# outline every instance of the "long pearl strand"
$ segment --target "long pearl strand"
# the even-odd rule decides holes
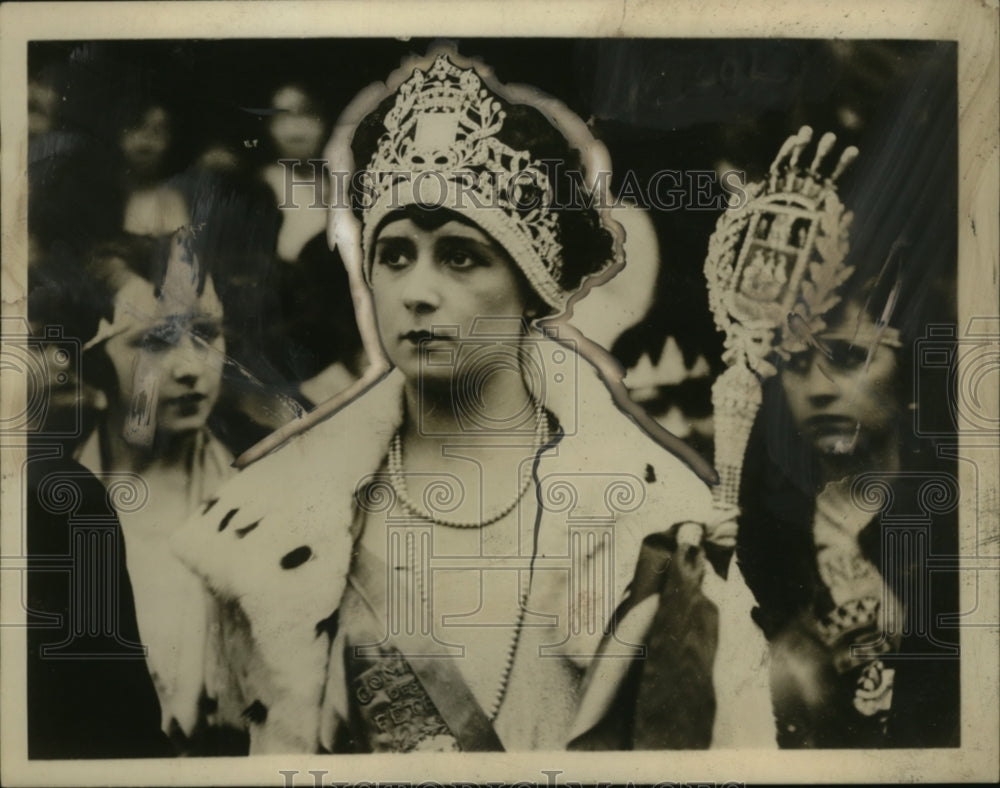
[[[400,503],[409,513],[439,525],[458,528],[481,528],[497,522],[510,514],[524,496],[532,480],[532,468],[530,464],[526,464],[520,489],[514,500],[500,508],[493,514],[480,520],[470,521],[457,521],[433,516],[409,497],[403,473],[402,440],[401,433],[397,430],[392,439],[388,460],[390,482]],[[506,694],[523,626],[529,588],[524,587],[519,596],[518,609],[500,678],[490,706],[486,711],[489,720],[493,723],[498,715]],[[422,610],[427,602],[427,594],[420,562],[416,558],[413,540],[408,545],[408,560],[414,574],[415,584]],[[534,448],[536,452],[548,439],[548,423],[543,405],[539,400],[536,404],[536,418]]]
[[[512,631],[499,681],[490,706],[486,711],[489,720],[493,723],[498,715],[505,697],[516,655],[525,615],[529,589],[522,580],[523,587],[519,596],[517,615]],[[414,575],[415,585],[422,611],[426,608],[428,600],[421,563],[417,558],[414,545],[416,540],[408,540],[407,548],[408,562]]]
[[[532,463],[524,463],[520,488],[515,498],[487,517],[480,520],[452,520],[433,515],[410,498],[403,471],[402,439],[400,430],[397,430],[392,439],[388,459],[389,478],[397,499],[404,509],[411,514],[439,525],[457,528],[481,528],[492,524],[504,518],[516,507],[523,497],[532,481]],[[534,451],[544,445],[548,438],[548,424],[543,404],[539,400],[535,405],[536,419],[534,435]]]

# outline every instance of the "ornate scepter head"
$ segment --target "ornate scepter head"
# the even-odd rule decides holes
[[[821,136],[808,169],[800,166],[802,155],[813,139],[812,129],[806,126],[785,141],[770,167],[767,179],[746,186],[746,200],[729,208],[720,218],[710,240],[705,265],[709,301],[718,329],[725,334],[723,357],[729,367],[712,386],[716,431],[715,465],[721,480],[715,491],[715,501],[731,531],[728,538],[735,542],[735,518],[744,453],[761,398],[761,380],[775,374],[774,355],[785,357],[804,346],[810,336],[826,327],[822,317],[840,302],[839,288],[853,271],[845,262],[851,217],[837,196],[836,181],[858,154],[856,146],[844,149],[828,177],[820,173],[837,141],[833,133]]]

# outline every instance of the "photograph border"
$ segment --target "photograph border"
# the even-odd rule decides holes
[[[958,330],[996,342],[1000,323],[1000,221],[1000,50],[997,0],[963,0],[959,3],[912,0],[811,4],[782,0],[631,2],[438,2],[391,0],[318,2],[234,0],[230,2],[6,3],[0,8],[0,171],[2,175],[2,317],[5,342],[27,329],[27,43],[38,40],[233,38],[439,37],[829,38],[949,40],[958,42],[959,147],[958,151]],[[997,486],[1000,469],[1000,440],[995,429],[959,437],[961,602],[967,624],[962,631],[962,747],[952,750],[817,751],[744,751],[595,753],[441,754],[393,756],[297,755],[175,760],[27,761],[25,725],[25,628],[17,624],[25,565],[17,527],[23,515],[24,437],[0,437],[0,675],[0,780],[4,785],[137,784],[184,785],[217,784],[313,785],[318,772],[323,784],[518,781],[537,784],[612,782],[889,782],[994,781],[1000,777],[1000,533]],[[23,411],[26,398],[22,376],[0,378],[0,425]],[[995,376],[983,393],[995,425],[999,396]]]

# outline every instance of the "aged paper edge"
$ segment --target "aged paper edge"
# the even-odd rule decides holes
[[[959,44],[959,332],[975,317],[997,322],[1000,156],[998,141],[998,16],[996,0],[941,3],[934,0],[848,1],[821,5],[779,0],[632,2],[463,2],[315,2],[238,0],[234,2],[8,3],[0,7],[2,83],[2,315],[7,329],[25,315],[27,238],[26,49],[29,40],[424,36],[693,37],[874,38],[956,40]],[[323,783],[521,780],[532,782],[768,782],[992,781],[998,778],[998,618],[998,438],[986,435],[986,441],[962,439],[961,453],[976,445],[975,463],[959,462],[961,488],[979,493],[963,497],[961,543],[972,568],[962,576],[962,604],[980,623],[963,631],[962,746],[960,750],[755,753],[744,751],[596,754],[536,753],[515,755],[293,756],[157,761],[28,762],[25,758],[24,629],[14,625],[0,628],[2,651],[2,782],[7,785],[102,784],[110,785],[287,784],[282,771],[296,771],[295,785],[313,785],[309,770],[325,771]],[[24,449],[4,440],[0,481],[0,556],[18,556]],[[0,571],[3,623],[16,621],[21,572]],[[23,380],[8,376],[1,381],[0,416],[8,418],[24,409]],[[16,570],[20,564],[5,557],[3,569]]]

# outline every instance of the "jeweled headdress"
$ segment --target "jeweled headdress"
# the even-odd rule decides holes
[[[583,121],[558,102],[530,89],[496,84],[485,67],[456,65],[462,59],[450,51],[429,56],[421,65],[405,66],[385,87],[394,100],[381,122],[384,129],[374,154],[354,180],[362,198],[360,237],[354,240],[346,211],[335,212],[333,235],[341,250],[353,240],[360,241],[360,269],[368,279],[375,233],[388,213],[412,204],[448,209],[473,221],[505,248],[546,303],[560,311],[571,293],[562,285],[563,245],[547,163],[534,158],[530,150],[517,150],[499,139],[508,117],[504,106],[527,104],[542,112],[552,124],[581,153],[584,197],[591,204],[608,205],[592,192],[608,182],[597,173],[611,170],[606,150],[594,140]],[[355,169],[347,151],[354,127],[362,121],[365,107],[371,113],[378,91],[360,96],[341,119],[330,148],[329,162],[333,172]]]
[[[730,207],[720,219],[710,241],[705,266],[709,299],[717,327],[726,334],[724,358],[729,367],[713,385],[716,444],[715,466],[721,478],[714,492],[718,508],[736,508],[744,454],[752,426],[762,399],[761,380],[777,372],[771,360],[805,348],[810,337],[825,329],[824,316],[842,300],[838,290],[854,270],[845,263],[851,217],[837,196],[836,180],[859,153],[856,147],[846,147],[829,177],[819,172],[837,139],[829,132],[820,139],[809,169],[799,167],[800,156],[812,140],[812,129],[805,127],[785,142],[771,166],[767,179],[745,186],[745,201]]]

